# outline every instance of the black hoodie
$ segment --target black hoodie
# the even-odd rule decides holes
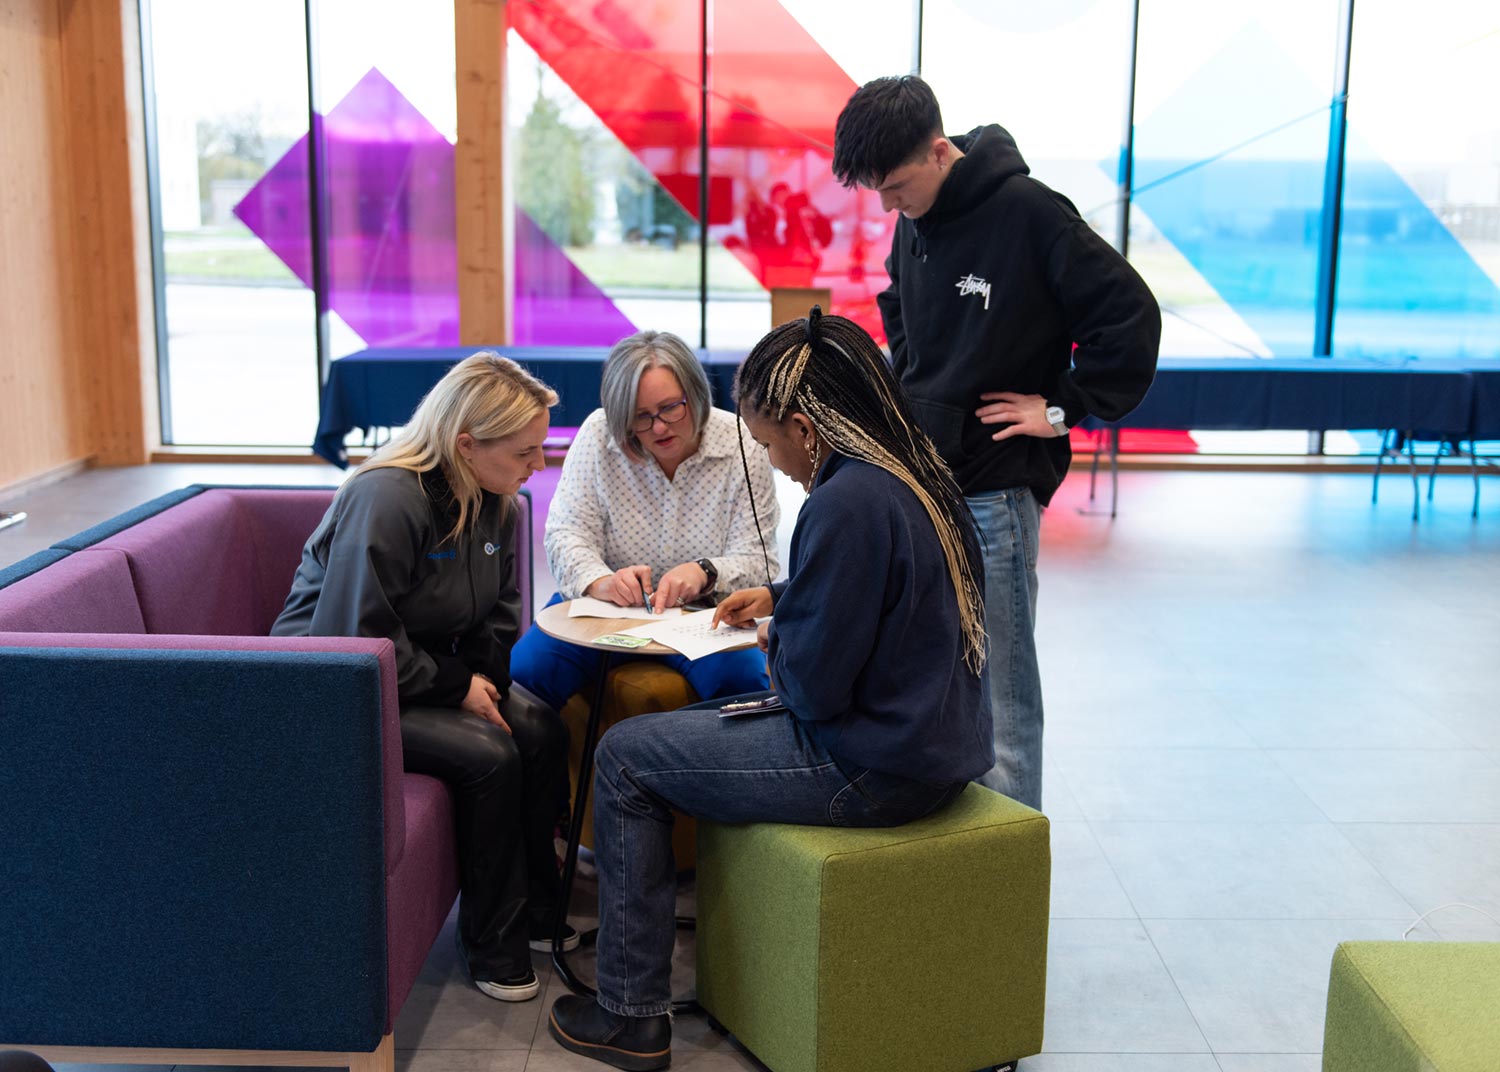
[[[1153,380],[1160,337],[1160,311],[1153,296],[1134,268],[1084,222],[1070,201],[1032,178],[1011,136],[996,124],[950,139],[963,153],[942,185],[932,208],[916,220],[899,218],[887,267],[892,285],[878,296],[896,373],[911,397],[918,418],[968,495],[1026,486],[1046,505],[1065,476],[1071,457],[1068,437],[1017,436],[995,443],[990,437],[1003,426],[981,424],[975,413],[986,390],[1039,394],[1064,409],[1069,427],[1090,415],[1115,421],[1138,405]]]

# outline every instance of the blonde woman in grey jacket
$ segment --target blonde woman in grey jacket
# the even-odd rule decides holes
[[[442,778],[455,795],[461,883],[459,943],[477,988],[500,1001],[525,1001],[540,992],[528,950],[549,948],[559,892],[552,843],[555,801],[565,783],[566,730],[554,711],[511,680],[509,662],[520,624],[513,498],[532,473],[544,468],[542,448],[556,394],[510,359],[480,352],[457,364],[424,398],[403,433],[377,452],[345,483],[309,540],[273,635],[384,636],[395,644],[405,770]],[[569,927],[564,944],[578,944]]]

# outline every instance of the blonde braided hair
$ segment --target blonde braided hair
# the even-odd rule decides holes
[[[984,598],[976,573],[977,534],[974,519],[952,475],[926,434],[915,424],[905,394],[873,339],[860,326],[842,317],[824,316],[816,305],[808,318],[783,324],[761,340],[738,371],[735,384],[737,401],[782,422],[791,411],[806,415],[820,438],[841,454],[867,462],[893,475],[912,491],[932,521],[944,553],[959,609],[967,665],[977,673],[985,664],[987,640],[984,622]]]

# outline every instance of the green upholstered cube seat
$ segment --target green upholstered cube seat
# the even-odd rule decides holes
[[[768,824],[725,825],[699,821],[697,974],[699,1003],[775,1072],[967,1072],[1039,1052],[1042,1046],[1050,877],[1049,823],[1043,814],[973,784],[953,804],[934,816],[891,829],[849,829]]]
[[[1500,1067],[1500,942],[1436,942],[1366,941],[1340,943],[1333,957],[1326,1015],[1323,1072],[1492,1072]]]

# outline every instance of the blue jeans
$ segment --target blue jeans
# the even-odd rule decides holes
[[[720,823],[772,822],[826,826],[879,827],[900,825],[935,811],[955,798],[968,783],[938,787],[841,763],[808,736],[787,711],[721,719],[716,702],[664,713],[643,715],[612,727],[597,746],[594,785],[595,858],[599,876],[598,1001],[603,1008],[621,1015],[644,1016],[664,1014],[670,1006],[670,968],[675,936],[675,868],[672,853],[673,810]]]
[[[510,669],[512,679],[558,711],[598,673],[599,650],[567,643],[548,636],[537,628],[530,628],[511,652]],[[629,662],[648,660],[661,662],[682,674],[697,695],[704,700],[764,690],[769,687],[765,655],[755,648],[721,653],[690,661],[681,655],[648,656],[626,653],[610,656],[610,668]],[[553,606],[564,598],[556,592],[546,606]]]
[[[993,722],[996,766],[978,781],[984,785],[1033,808],[1041,808],[1042,782],[1043,702],[1034,633],[1038,583],[1036,570],[1039,538],[1040,508],[1030,489],[1022,487],[967,498],[984,541],[983,559],[989,653],[985,672]]]

